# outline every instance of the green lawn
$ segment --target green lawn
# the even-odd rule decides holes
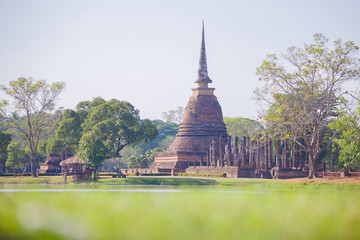
[[[142,176],[138,177],[134,176],[129,176],[126,178],[113,178],[110,176],[99,178],[95,184],[92,180],[86,181],[80,181],[76,182],[68,176],[67,181],[68,184],[87,185],[164,185],[187,186],[209,185],[234,186],[245,188],[286,188],[293,189],[295,188],[308,189],[306,188],[315,189],[323,188],[328,189],[356,189],[360,190],[360,179],[356,178],[348,178],[349,180],[343,181],[347,179],[338,179],[326,180],[321,179],[315,180],[300,179],[294,180],[283,180],[261,179],[242,178],[238,179],[230,178],[217,178],[195,177],[178,177],[160,176],[154,177]],[[41,176],[36,178],[30,177],[0,177],[0,185],[8,183],[15,184],[64,184],[64,177],[58,176]]]
[[[283,181],[240,179],[207,179],[185,178],[178,180],[171,178],[135,178],[115,179],[122,182],[126,180],[141,183],[161,181],[182,183],[177,186],[130,186],[110,185],[105,183],[115,184],[111,178],[101,179],[97,185],[0,185],[0,228],[0,239],[360,239],[360,192],[358,188],[338,187],[329,187],[325,184],[296,184]],[[35,191],[23,192],[4,192],[4,189],[26,189]],[[37,189],[60,189],[60,192],[36,192]],[[197,186],[185,186],[185,182],[193,184],[198,181],[207,185]],[[164,192],[145,192],[154,189],[166,190]],[[88,189],[93,191],[82,191]]]

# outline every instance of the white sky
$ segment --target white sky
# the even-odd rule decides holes
[[[58,105],[67,108],[74,108],[78,102],[100,96],[107,100],[113,98],[129,101],[139,110],[141,118],[160,119],[161,113],[186,105],[196,78],[200,51],[201,33],[201,21],[205,19],[205,34],[209,75],[213,82],[210,86],[216,88],[215,93],[222,107],[224,116],[233,117],[239,116],[257,118],[255,103],[252,99],[252,92],[259,84],[255,71],[267,54],[285,52],[288,46],[300,46],[305,42],[310,42],[314,33],[322,32],[332,41],[340,37],[345,41],[351,40],[360,43],[360,1],[341,0],[335,1],[328,0],[240,1],[199,1],[193,0],[169,1],[134,1],[86,0],[82,1],[70,0],[53,1],[49,0],[0,0],[0,83],[6,85],[11,81],[21,77],[32,77],[37,80],[44,79],[49,82],[60,81],[66,82],[66,90],[60,97]]]

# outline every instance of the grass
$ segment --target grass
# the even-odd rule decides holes
[[[241,186],[220,186],[216,185],[192,187],[174,186],[169,189],[186,190],[178,192],[83,192],[0,192],[0,239],[186,239],[344,239],[358,239],[360,235],[360,191],[356,190],[280,188],[271,188],[269,184],[261,186],[256,184],[246,190]],[[99,185],[84,186],[93,189],[103,188],[118,189],[130,189],[134,187]],[[48,185],[49,188],[83,188],[83,185]],[[44,188],[44,186],[27,186],[13,185],[14,189],[27,187]],[[2,188],[8,188],[12,187],[4,184]],[[164,189],[159,186],[153,189]]]
[[[5,183],[14,184],[60,184],[64,183],[64,177],[60,176],[40,176],[35,178],[30,176],[25,176],[9,177],[5,177],[1,176],[0,179],[0,184],[7,184]]]
[[[329,189],[360,189],[360,178],[322,178],[310,180],[305,178],[301,179],[276,180],[268,179],[254,179],[244,178],[240,179],[226,178],[185,177],[153,176],[143,176],[139,177],[133,176],[129,176],[126,178],[113,178],[110,176],[104,176],[99,178],[95,184],[92,180],[86,181],[80,181],[76,182],[69,177],[67,179],[67,183],[72,184],[111,185],[166,185],[185,186],[189,185],[193,186],[202,185],[210,185],[233,186],[254,188],[279,188],[283,189],[285,188],[292,189],[296,188],[305,189],[309,188],[314,189],[322,188]],[[64,184],[64,177],[58,176],[41,176],[37,178],[27,177],[0,177],[0,184],[10,183],[11,184]]]

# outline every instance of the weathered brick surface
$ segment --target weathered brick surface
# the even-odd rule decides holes
[[[193,94],[190,98],[184,110],[184,115],[174,142],[170,146],[166,153],[158,153],[154,154],[155,160],[151,167],[164,169],[165,168],[175,169],[178,171],[183,171],[191,164],[188,162],[193,162],[195,166],[202,161],[206,161],[204,156],[208,156],[209,147],[212,141],[214,141],[214,152],[217,157],[219,154],[219,136],[226,140],[227,136],[226,126],[223,121],[222,109],[214,93],[214,88],[209,88],[207,84],[212,82],[208,75],[205,49],[204,30],[203,28],[201,49],[199,65],[198,77],[195,83],[197,83],[199,87],[193,89]],[[225,142],[221,146],[225,146]]]
[[[213,89],[202,89],[196,88],[192,90],[195,92],[189,99],[188,103],[184,110],[184,116],[177,135],[167,152],[163,153],[155,153],[154,156],[155,160],[151,167],[154,168],[174,168],[182,172],[189,166],[178,162],[200,162],[201,158],[205,163],[212,139],[215,141],[215,152],[217,156],[220,148],[220,136],[225,140],[227,137],[226,127],[223,121],[222,109],[216,98],[213,94]],[[221,144],[224,147],[226,143],[224,140]]]
[[[189,99],[187,106],[185,107],[183,120],[181,124],[176,138],[169,148],[169,151],[205,152],[207,152],[212,139],[214,139],[216,144],[216,152],[218,152],[219,136],[222,136],[225,140],[227,136],[226,127],[223,121],[222,109],[215,96],[213,95],[200,95],[194,94]]]

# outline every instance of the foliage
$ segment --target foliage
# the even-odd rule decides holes
[[[184,108],[179,106],[176,110],[171,110],[167,112],[163,112],[162,115],[162,119],[166,122],[173,122],[179,124],[181,123],[184,113]]]
[[[260,134],[264,131],[264,127],[261,124],[261,123],[255,120],[247,118],[240,117],[236,117],[230,118],[231,117],[226,117],[224,118],[224,122],[226,125],[227,131],[229,135],[234,137],[237,136],[240,138],[245,137],[255,137]]]
[[[139,117],[139,111],[134,108],[129,102],[113,99],[109,101],[102,101],[101,98],[96,98],[94,104],[90,102],[81,105],[81,109],[88,111],[88,114],[83,124],[81,125],[83,129],[83,135],[81,138],[79,146],[79,157],[84,160],[88,161],[93,164],[96,172],[96,168],[103,163],[105,159],[112,158],[112,159],[121,157],[120,152],[125,147],[141,141],[149,141],[155,138],[157,134],[156,126],[148,119],[141,121]]]
[[[154,160],[153,152],[161,152],[165,150],[158,148],[156,148],[154,149],[147,150],[145,154],[144,155],[142,154],[134,155],[127,160],[129,168],[148,168]]]
[[[53,142],[53,144],[48,146],[48,153],[59,152],[66,152],[64,151],[72,152],[76,152],[81,137],[83,132],[81,125],[83,122],[81,118],[78,113],[70,109],[66,109],[63,114],[63,118],[57,125]]]
[[[1,90],[9,97],[13,99],[12,104],[6,100],[2,100],[0,107],[1,115],[6,118],[10,126],[20,132],[27,142],[31,152],[30,156],[31,170],[32,175],[36,177],[35,168],[37,161],[37,155],[38,145],[47,127],[47,112],[52,112],[55,108],[55,101],[59,94],[64,90],[65,86],[64,82],[55,82],[51,84],[47,84],[45,80],[35,81],[31,78],[19,78],[18,80],[10,82],[9,87],[1,85]],[[23,118],[23,122],[18,121],[19,118]]]
[[[338,118],[334,119],[330,125],[331,128],[339,133],[333,141],[340,147],[339,154],[339,160],[344,163],[345,166],[354,166],[354,164],[357,168],[360,164],[360,106],[353,112],[348,111],[344,111],[339,114]]]
[[[275,135],[285,138],[290,138],[302,147],[309,154],[309,177],[315,177],[316,171],[316,161],[321,153],[329,147],[334,133],[328,130],[328,125],[331,119],[335,117],[337,108],[344,100],[344,93],[343,86],[345,82],[359,79],[360,75],[359,61],[356,57],[359,48],[351,41],[343,43],[341,40],[336,40],[332,50],[327,45],[328,39],[321,34],[314,34],[314,43],[310,44],[305,44],[303,48],[293,47],[288,48],[287,54],[282,54],[283,64],[275,54],[268,55],[267,58],[257,70],[257,73],[265,83],[264,87],[255,91],[258,100],[264,107],[266,103],[265,121],[266,125]],[[325,130],[327,135],[323,136]]]
[[[8,146],[7,149],[8,153],[8,157],[6,162],[6,166],[12,168],[13,170],[14,175],[15,173],[15,169],[19,168],[23,168],[27,161],[28,156],[26,156],[26,154],[21,145],[19,142],[12,141]]]
[[[7,158],[8,157],[7,152],[8,145],[9,145],[12,139],[12,135],[7,133],[1,132],[0,130],[0,173],[4,172],[4,169]]]
[[[164,122],[160,120],[155,120],[151,122],[156,125],[157,130],[158,134],[154,140],[144,143],[140,143],[136,145],[141,149],[142,154],[146,152],[147,150],[156,148],[160,148],[166,150],[173,141],[178,131],[179,127],[179,125],[173,122]]]

